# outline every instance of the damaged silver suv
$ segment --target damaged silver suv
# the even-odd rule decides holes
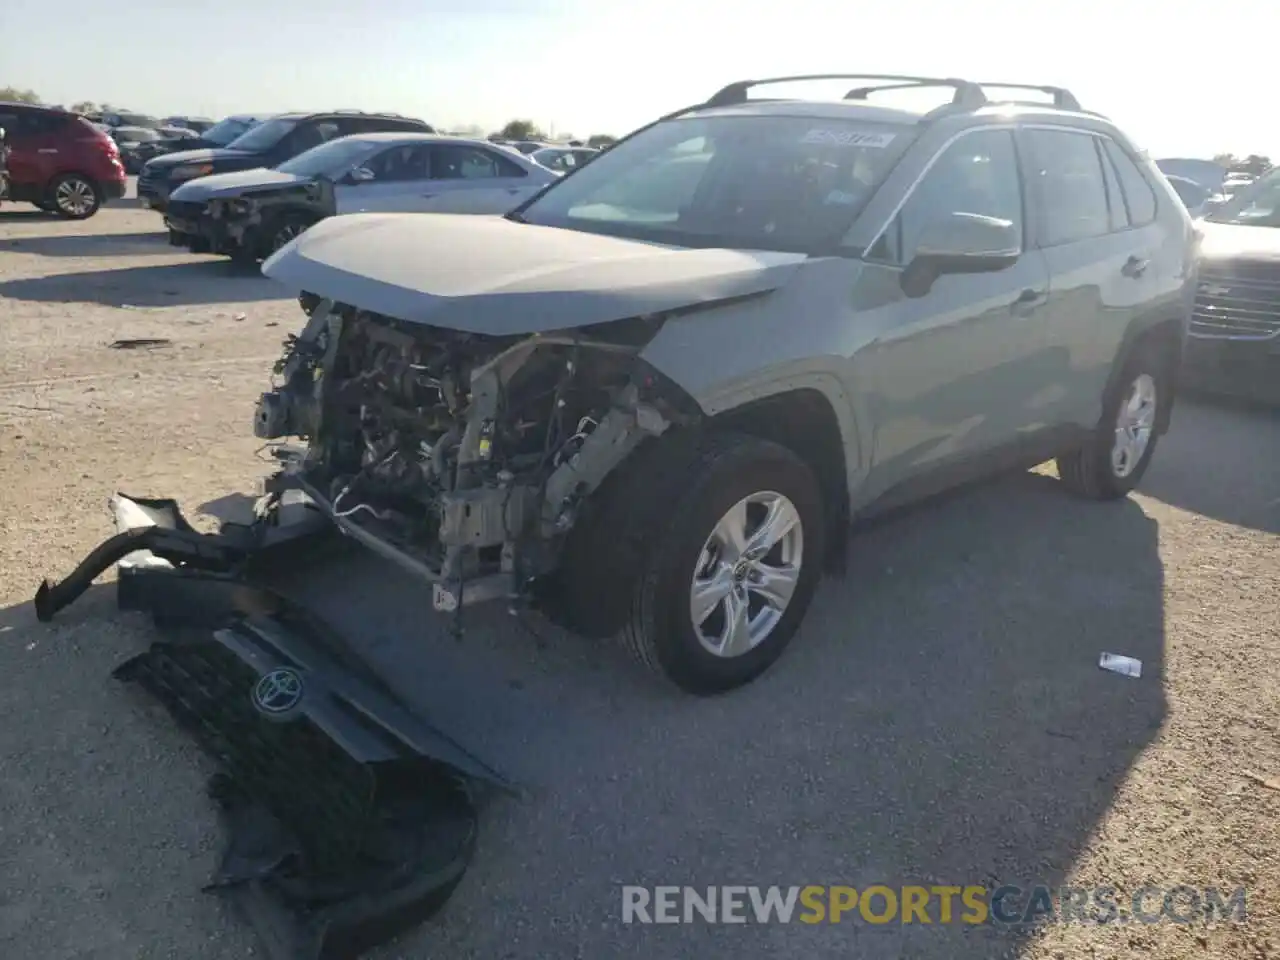
[[[823,570],[839,570],[850,521],[984,474],[1055,458],[1064,486],[1091,499],[1121,498],[1137,484],[1169,422],[1195,281],[1193,223],[1165,179],[1119,130],[1061,89],[928,78],[837,75],[740,82],[642,129],[503,217],[356,214],[321,222],[271,257],[262,271],[298,291],[310,318],[279,364],[279,386],[261,398],[254,431],[263,439],[304,438],[274,481],[260,524],[283,523],[282,504],[294,503],[432,583],[435,609],[447,612],[486,598],[533,602],[566,627],[597,638],[623,634],[643,660],[692,693],[720,692],[752,680],[777,659],[800,625]],[[838,99],[750,99],[753,87],[799,80],[867,82]],[[885,90],[942,89],[948,102],[926,112],[872,104]],[[1040,92],[1045,102],[989,97],[994,89]]]

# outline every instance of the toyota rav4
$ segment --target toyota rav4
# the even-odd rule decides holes
[[[1170,419],[1196,278],[1193,222],[1166,180],[1122,132],[1061,89],[946,79],[836,75],[733,83],[703,103],[652,122],[503,217],[363,213],[322,221],[271,256],[263,272],[298,291],[310,317],[278,365],[279,385],[259,401],[256,435],[287,443],[259,514],[260,532],[303,510],[431,582],[435,608],[446,613],[484,598],[529,599],[575,631],[602,638],[622,633],[643,660],[692,693],[720,692],[752,680],[777,659],[800,626],[823,570],[839,570],[850,521],[995,471],[1055,459],[1064,488],[1096,501],[1123,497],[1139,482]],[[752,99],[754,87],[794,80],[859,81],[842,99]],[[196,537],[173,513],[116,500],[121,530],[164,524]],[[942,89],[947,102],[927,112],[873,104],[883,91]],[[161,561],[215,563],[208,540],[194,554],[157,535]],[[75,593],[50,583],[38,599],[46,616]],[[995,90],[1032,91],[1045,102],[990,97]],[[81,583],[113,555],[105,550],[77,574]]]

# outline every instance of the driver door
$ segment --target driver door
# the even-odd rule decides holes
[[[426,144],[398,144],[387,148],[368,159],[362,166],[372,175],[372,179],[363,181],[344,177],[334,186],[337,214],[368,212],[421,212],[421,195],[427,188],[431,147]]]
[[[943,149],[865,257],[868,263],[856,284],[852,320],[875,337],[854,355],[855,378],[867,388],[868,408],[874,431],[869,493],[874,496],[920,476],[1014,443],[1035,421],[1037,326],[1048,291],[1049,275],[1043,254],[1027,245],[1021,172],[1012,128],[983,128],[967,133]],[[949,274],[938,277],[924,295],[913,298],[902,292],[900,280],[926,227],[942,213],[972,213],[1013,222],[1022,252],[1013,265],[991,273]]]

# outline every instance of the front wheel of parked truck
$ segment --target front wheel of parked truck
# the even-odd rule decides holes
[[[1057,458],[1057,469],[1062,482],[1075,494],[1094,500],[1120,499],[1137,487],[1153,456],[1168,403],[1173,402],[1167,363],[1157,350],[1139,350],[1126,364],[1104,398],[1102,417],[1091,438],[1081,447]]]
[[[821,574],[824,551],[824,514],[819,485],[811,469],[788,448],[750,436],[728,434],[706,437],[682,474],[678,493],[659,511],[660,520],[651,532],[623,636],[639,659],[689,693],[704,695],[729,691],[755,679],[780,657],[803,619]]]

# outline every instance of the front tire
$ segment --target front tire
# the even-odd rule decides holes
[[[95,215],[102,203],[102,193],[94,182],[79,174],[67,174],[57,179],[50,187],[49,201],[58,215],[68,220],[85,220]]]
[[[1137,487],[1147,469],[1156,448],[1165,405],[1173,399],[1165,365],[1149,351],[1139,351],[1125,366],[1104,401],[1103,415],[1091,438],[1080,448],[1057,458],[1057,470],[1062,481],[1074,494],[1094,500],[1112,500],[1122,498]]]
[[[788,448],[750,436],[727,434],[708,437],[685,476],[687,487],[668,509],[651,542],[633,598],[631,616],[622,634],[637,657],[689,693],[704,695],[724,692],[753,681],[780,657],[805,615],[820,576],[824,547],[824,514],[819,485],[811,469]]]

